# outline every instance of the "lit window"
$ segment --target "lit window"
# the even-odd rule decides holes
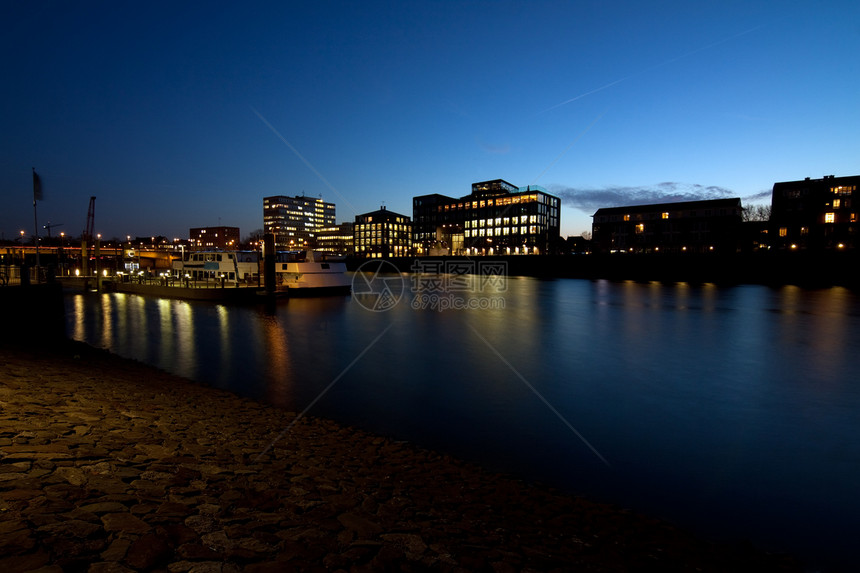
[[[834,223],[835,221],[835,214],[831,212],[825,214],[825,223]]]
[[[640,223],[635,226],[635,232],[638,234],[644,233],[644,224]]]
[[[623,218],[624,221],[629,221],[630,219],[630,215],[628,214],[629,215],[624,215]]]
[[[833,200],[833,208],[836,209],[840,208],[841,204],[841,200],[837,198]]]
[[[667,212],[663,212],[661,216],[662,216],[662,219],[668,219],[669,217],[669,213]]]
[[[779,235],[780,237],[784,237],[787,236],[787,228],[785,227],[780,227],[779,230]]]

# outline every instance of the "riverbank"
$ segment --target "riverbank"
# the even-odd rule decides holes
[[[426,571],[800,571],[793,559],[766,555],[747,546],[714,545],[656,520],[485,471],[446,456],[316,418],[296,418],[295,414],[206,387],[71,341],[46,351],[0,346],[0,562],[3,572],[80,570],[99,571],[158,570],[175,571]]]

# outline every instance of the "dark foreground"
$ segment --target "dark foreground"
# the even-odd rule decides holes
[[[0,571],[272,571],[800,571],[792,558],[767,555],[745,545],[727,546],[710,543],[656,520],[491,473],[439,454],[318,419],[307,418],[208,388],[79,344],[69,343],[42,352],[2,345],[0,355]],[[290,429],[266,452],[266,448],[290,425]]]

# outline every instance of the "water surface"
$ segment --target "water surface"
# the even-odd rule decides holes
[[[801,552],[818,562],[849,560],[860,514],[860,391],[857,380],[860,343],[860,297],[848,290],[674,284],[508,278],[500,307],[440,311],[413,309],[410,292],[388,312],[372,312],[352,296],[280,300],[273,308],[218,305],[117,294],[67,296],[68,328],[72,337],[187,377],[293,410],[321,416],[447,452],[504,471],[666,518],[714,538],[747,539],[766,549]],[[486,294],[457,292],[457,296],[476,299]]]

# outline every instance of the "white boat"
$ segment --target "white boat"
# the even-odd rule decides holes
[[[287,289],[292,293],[298,293],[338,292],[349,293],[351,286],[351,281],[346,272],[345,257],[341,256],[318,253],[311,250],[295,252],[278,252],[275,267],[277,288],[281,290]]]
[[[172,274],[175,279],[194,281],[224,281],[233,285],[256,283],[259,276],[259,257],[257,253],[252,251],[192,251],[183,253],[182,258],[172,261]]]

